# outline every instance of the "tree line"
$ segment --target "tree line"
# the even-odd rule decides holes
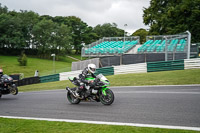
[[[152,0],[150,1],[150,5],[148,8],[144,8],[143,11],[144,12],[143,16],[143,20],[144,24],[149,26],[150,27],[149,32],[149,34],[154,35],[163,35],[176,34],[184,32],[188,30],[191,32],[192,36],[192,42],[196,43],[200,41],[200,0]]]
[[[124,35],[124,30],[117,28],[117,24],[113,23],[105,23],[102,25],[99,24],[95,27],[89,26],[79,18],[75,16],[68,16],[64,17],[60,16],[53,17],[48,15],[44,15],[40,16],[40,15],[32,11],[21,10],[20,12],[13,11],[9,11],[7,7],[0,4],[0,47],[1,49],[5,48],[10,49],[32,49],[36,50],[36,53],[42,57],[48,56],[52,53],[61,54],[65,55],[66,54],[70,54],[74,49],[76,54],[81,54],[81,49],[84,45],[89,44],[103,37],[118,37]]]
[[[41,56],[49,55],[52,53],[61,54],[65,55],[71,53],[74,49],[76,54],[81,54],[81,49],[84,45],[89,44],[104,37],[117,37],[124,36],[124,30],[118,28],[116,23],[109,23],[99,24],[94,27],[89,26],[78,17],[74,16],[57,16],[53,17],[48,15],[40,15],[32,11],[22,10],[18,12],[14,11],[9,11],[7,7],[0,4],[0,48],[15,49],[30,49],[35,51],[33,52]],[[143,8],[143,21],[145,25],[149,26],[149,30],[143,29],[141,28],[134,32],[131,36],[140,36],[141,43],[145,43],[145,37],[148,35],[159,35],[176,34],[184,32],[188,29],[192,34],[192,42],[200,42],[200,0],[151,0],[149,8]]]

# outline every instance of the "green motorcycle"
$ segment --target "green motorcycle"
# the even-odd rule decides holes
[[[100,102],[105,105],[110,105],[113,103],[114,99],[114,93],[107,87],[111,84],[110,83],[106,77],[104,75],[100,74],[96,76],[96,78],[90,77],[92,78],[87,78],[85,79],[93,83],[91,84],[85,84],[84,88],[82,90],[79,94],[80,94],[80,96],[76,96],[75,92],[76,88],[77,87],[73,88],[66,87],[67,93],[67,97],[68,101],[72,104],[78,104],[82,101],[93,101]],[[69,79],[74,85],[79,86],[84,85],[80,80],[75,77],[69,77]]]

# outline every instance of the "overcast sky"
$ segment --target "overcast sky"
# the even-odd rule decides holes
[[[3,6],[7,6],[9,10],[13,10],[17,11],[22,10],[26,10],[30,11],[31,10],[41,15],[60,16],[75,16],[81,18],[81,20],[85,22],[90,26],[94,27],[98,24],[111,23],[115,22],[118,26],[118,28],[124,29],[131,34],[136,30],[140,28],[143,28],[148,29],[148,27],[143,24],[143,9],[144,7],[148,8],[150,4],[150,0],[0,0],[0,2]],[[124,24],[126,24],[129,26],[124,27]]]

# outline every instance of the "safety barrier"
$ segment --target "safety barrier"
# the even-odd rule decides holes
[[[68,80],[68,77],[78,77],[79,74],[81,74],[82,70],[78,70],[76,71],[66,72],[60,73],[60,81],[64,80]]]
[[[52,75],[44,76],[40,77],[40,83],[51,82],[55,81],[59,81],[60,78],[58,77],[60,77],[59,74],[56,74]]]
[[[184,69],[193,69],[200,68],[200,58],[195,58],[193,59],[185,59],[184,62]]]
[[[30,77],[28,78],[23,78],[25,79],[15,81],[15,84],[18,86],[28,85],[33,84],[40,83],[40,78],[38,77]]]
[[[114,67],[103,67],[105,68],[100,68],[96,69],[95,75],[96,75],[101,73],[106,76],[110,75],[114,75]]]
[[[14,79],[12,80],[20,80],[20,74],[11,74],[13,75],[8,75]]]
[[[118,66],[114,66],[114,73],[115,75],[120,74],[136,73],[146,73],[147,71],[147,64],[145,63],[137,63],[139,64],[124,65]]]
[[[168,61],[152,62],[148,62],[147,65],[147,72],[152,72],[163,71],[178,70],[184,70],[184,60],[176,60],[174,61]]]
[[[82,71],[83,70],[80,70],[76,71],[66,72],[60,73],[60,81],[64,80],[68,80],[68,77],[78,77],[80,73],[81,75]],[[101,73],[106,76],[110,75],[114,75],[114,68],[112,67],[106,67],[102,68],[98,68],[95,73],[96,76],[98,74]]]
[[[106,76],[111,75],[123,74],[134,73],[142,73],[151,72],[164,71],[177,70],[192,69],[196,69],[194,68],[200,69],[200,58],[195,58],[191,59],[180,60],[170,61],[164,61],[154,62],[142,63],[127,65],[116,66],[110,67],[105,67],[97,69],[95,74],[97,75],[97,74],[101,73]],[[82,70],[78,70],[78,71],[65,72],[57,74],[40,77],[35,77],[25,78],[21,80],[16,81],[17,86],[28,85],[30,84],[41,83],[56,81],[68,80],[68,77],[78,77],[80,73],[81,75]]]

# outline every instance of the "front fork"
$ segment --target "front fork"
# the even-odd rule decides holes
[[[110,88],[108,88],[105,87],[101,89],[103,95],[106,96],[107,94],[106,95],[106,90]]]

